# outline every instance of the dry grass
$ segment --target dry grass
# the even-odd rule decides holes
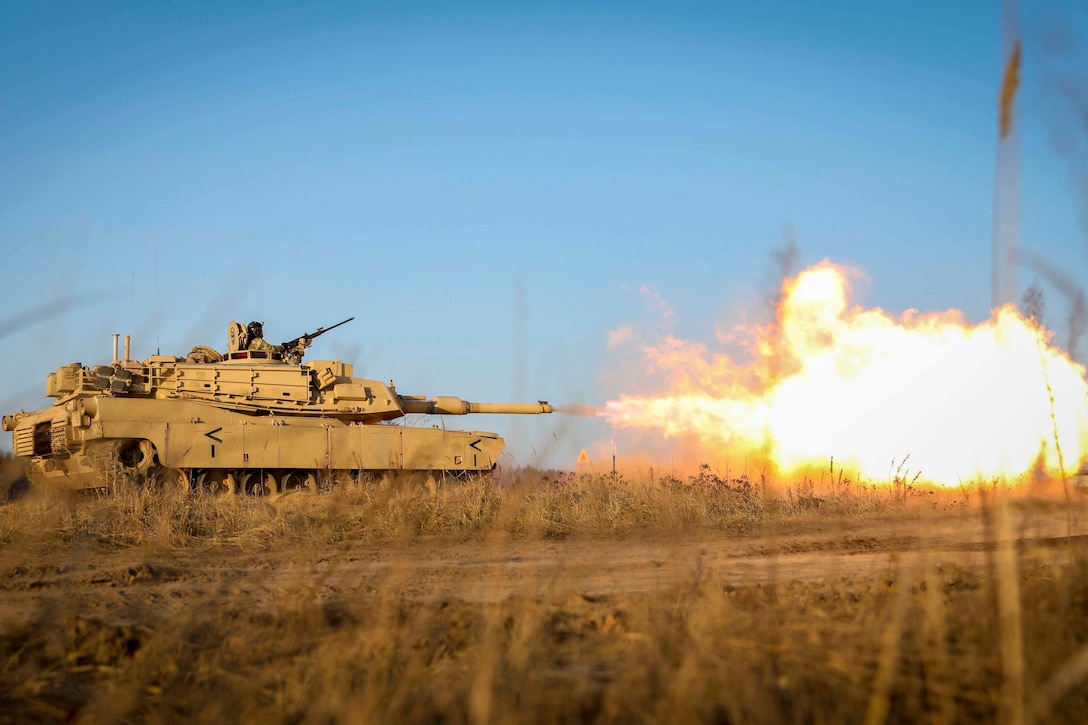
[[[329,544],[346,538],[399,540],[415,537],[440,535],[481,538],[500,536],[558,539],[581,535],[621,537],[632,535],[724,531],[744,533],[789,520],[825,519],[829,516],[872,517],[890,513],[903,515],[905,498],[887,487],[845,484],[819,493],[811,481],[776,489],[767,497],[745,479],[725,480],[704,466],[698,475],[630,480],[605,474],[520,470],[502,479],[487,477],[465,483],[451,478],[430,489],[423,476],[411,475],[374,482],[334,479],[332,489],[320,497],[294,493],[266,498],[183,496],[157,490],[125,490],[75,494],[30,495],[16,507],[0,510],[0,543],[44,537],[66,541],[81,535],[114,546],[156,545],[182,547],[213,543],[263,547],[285,542]]]
[[[1088,667],[1088,551],[1079,538],[1034,536],[1032,527],[1053,519],[1083,518],[1083,502],[1019,500],[1000,510],[992,487],[939,492],[810,481],[770,490],[705,469],[690,478],[613,479],[606,475],[519,471],[507,479],[441,485],[436,492],[412,478],[365,485],[340,480],[329,494],[263,499],[187,497],[149,490],[74,497],[28,495],[0,509],[0,721],[53,720],[115,721],[458,722],[650,721],[777,722],[1079,720],[1088,706],[1084,682]],[[979,542],[956,539],[968,558],[961,563],[938,540],[968,523],[989,535]],[[813,561],[847,562],[808,576],[791,575],[790,556],[840,557]],[[878,556],[877,573],[858,573],[851,561]],[[729,566],[751,563],[758,575],[740,576]],[[637,578],[655,570],[673,572],[657,581]],[[1010,677],[1023,694],[1010,702]],[[533,556],[552,566],[528,567]]]

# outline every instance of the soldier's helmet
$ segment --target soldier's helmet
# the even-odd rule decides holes
[[[251,321],[247,327],[248,339],[253,340],[259,338],[263,338],[263,323],[258,321]]]

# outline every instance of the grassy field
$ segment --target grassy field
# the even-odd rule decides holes
[[[1080,722],[1088,710],[1088,509],[1080,494],[1038,489],[1008,497],[990,483],[937,492],[900,483],[874,487],[835,479],[764,485],[724,478],[706,468],[687,478],[515,471],[504,478],[429,488],[410,478],[360,486],[344,480],[328,493],[251,499],[134,490],[81,496],[29,494],[0,506],[0,721],[556,722],[962,722]]]

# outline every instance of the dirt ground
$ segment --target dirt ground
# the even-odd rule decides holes
[[[815,511],[714,527],[577,530],[562,536],[511,533],[509,527],[405,536],[354,535],[349,526],[336,534],[209,537],[188,546],[166,536],[123,544],[103,526],[65,525],[7,537],[0,552],[0,721],[85,719],[99,721],[268,718],[288,722],[378,720],[467,722],[693,720],[728,722],[879,720],[1065,719],[1085,704],[1060,677],[1083,679],[1074,662],[1087,637],[1088,510],[1082,502],[1016,502],[1003,528],[992,506],[920,500],[862,517]],[[1025,643],[1020,676],[1007,668],[1009,626],[1000,605],[1002,551],[1011,556],[1020,584],[1017,635]],[[273,504],[321,520],[324,504],[316,497]],[[1011,682],[1022,693],[1011,704],[1003,694]],[[44,504],[17,502],[10,506],[40,512]]]
[[[380,587],[394,585],[401,595],[424,602],[455,598],[476,602],[495,602],[513,596],[540,596],[565,593],[597,597],[656,592],[703,576],[733,587],[776,582],[832,580],[850,576],[874,577],[919,567],[926,561],[982,573],[999,540],[988,520],[976,511],[966,510],[856,524],[847,520],[815,519],[781,527],[772,534],[739,536],[719,531],[694,534],[571,538],[560,540],[450,540],[444,537],[377,542],[356,539],[315,549],[286,546],[256,552],[229,545],[194,550],[145,548],[104,549],[92,538],[60,546],[0,553],[7,574],[0,583],[0,604],[10,610],[31,610],[60,595],[84,611],[110,612],[123,609],[126,602],[145,601],[167,609],[200,606],[225,594],[255,598],[255,604],[276,602],[278,594],[304,584],[317,586],[322,596],[366,599]],[[1068,517],[1060,507],[1045,506],[1018,511],[1015,523],[1016,545],[1024,561],[1050,561],[1057,553],[1088,552],[1088,517]]]

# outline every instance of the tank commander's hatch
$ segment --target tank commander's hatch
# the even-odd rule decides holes
[[[247,349],[248,342],[248,335],[245,326],[238,322],[232,320],[228,326],[227,340],[228,342],[228,352],[235,352]]]

